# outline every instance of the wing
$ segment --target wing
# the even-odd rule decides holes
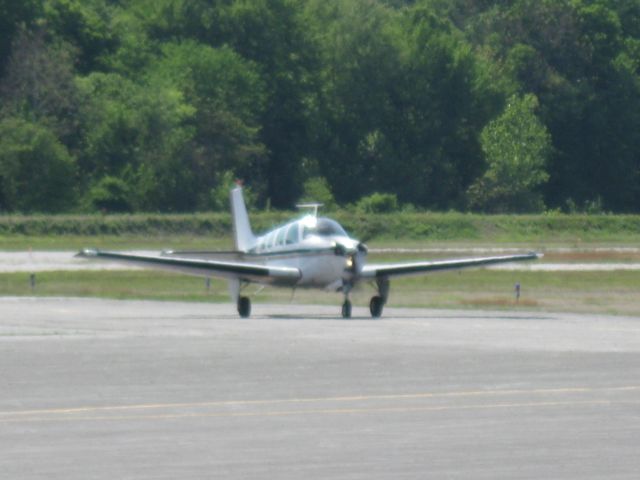
[[[372,264],[363,266],[361,277],[366,278],[395,277],[402,276],[419,275],[431,272],[460,269],[465,268],[486,266],[501,263],[527,261],[538,259],[542,255],[532,252],[531,253],[515,255],[474,258],[418,262],[376,265]]]
[[[271,267],[263,265],[247,263],[240,261],[224,261],[147,255],[129,254],[89,249],[84,249],[75,256],[82,258],[105,260],[158,269],[178,272],[190,275],[206,277],[219,277],[229,279],[238,279],[251,282],[264,283],[285,284],[290,285],[294,284],[299,280],[301,275],[299,269],[287,267]]]

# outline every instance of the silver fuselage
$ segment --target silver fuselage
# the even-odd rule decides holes
[[[300,272],[300,277],[295,284],[296,287],[321,288],[332,290],[338,290],[353,277],[357,269],[361,269],[366,253],[359,246],[358,240],[352,238],[333,220],[306,216],[301,219],[279,227],[256,239],[255,245],[242,255],[245,261],[272,267],[286,267],[297,268]],[[317,226],[326,226],[324,230]]]

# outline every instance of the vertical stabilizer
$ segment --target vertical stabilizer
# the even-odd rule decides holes
[[[253,247],[255,243],[255,238],[250,225],[247,211],[242,192],[242,188],[239,186],[230,191],[230,199],[233,222],[235,241],[235,248],[240,251],[246,251]]]

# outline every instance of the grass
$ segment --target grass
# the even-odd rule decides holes
[[[19,296],[31,295],[40,296],[65,296],[96,297],[122,299],[142,299],[196,301],[221,301],[228,298],[215,290],[207,292],[203,279],[187,276],[172,275],[167,272],[137,271],[91,271],[61,272],[41,272],[36,274],[36,287],[32,290],[29,283],[29,274],[19,273],[0,274],[0,291],[2,295]]]
[[[396,282],[394,293],[401,289],[401,300],[403,304],[411,306],[429,306],[441,308],[451,308],[458,307],[483,309],[487,308],[524,309],[589,313],[608,313],[640,315],[640,272],[632,271],[592,272],[542,272],[524,271],[516,272],[485,270],[446,273]],[[514,284],[520,282],[522,295],[520,301],[516,303],[514,296]]]
[[[400,306],[442,308],[527,310],[635,315],[640,317],[640,272],[632,271],[597,272],[537,272],[527,271],[515,272],[488,270],[471,270],[458,272],[447,272],[407,279],[400,279],[392,282],[389,306]],[[221,302],[229,302],[226,282],[212,279],[210,291],[206,289],[204,279],[165,273],[146,271],[81,271],[77,272],[54,272],[38,273],[35,291],[30,289],[28,274],[0,274],[0,293],[6,296],[81,296],[123,299],[140,299]],[[256,305],[263,303],[288,303],[291,298],[291,290],[268,288],[256,293],[257,287],[250,287],[247,291]],[[339,294],[329,294],[318,291],[297,291],[293,303],[335,304],[337,309],[343,298]],[[366,306],[374,289],[364,284],[353,293],[355,306]],[[517,303],[514,297],[514,286],[517,281],[522,285],[522,296]]]
[[[640,237],[640,215],[472,215],[456,213],[408,213],[371,216],[342,211],[333,214],[356,238],[365,238],[370,247],[437,248],[515,246],[520,248],[541,250],[553,246],[578,247],[637,245]],[[519,272],[478,270],[442,273],[392,282],[390,305],[443,308],[494,309],[523,309],[640,315],[640,272]],[[230,215],[217,213],[186,215],[0,216],[0,250],[77,250],[86,247],[120,250],[127,249],[161,250],[166,248],[185,249],[231,249]],[[39,272],[35,292],[30,291],[27,274],[0,274],[0,295],[92,296],[96,297],[228,302],[226,283],[214,280],[210,291],[205,290],[203,279],[154,272],[134,271],[92,272]],[[640,253],[595,253],[576,250],[568,253],[551,253],[543,260],[549,262],[640,262]],[[260,232],[275,224],[282,223],[296,214],[292,212],[260,212],[251,216],[255,231]],[[296,303],[341,304],[341,295],[302,290],[296,294]],[[257,294],[249,292],[255,302],[290,302],[291,291],[267,289]],[[424,254],[385,253],[372,255],[370,261],[400,261],[425,258]],[[356,305],[367,305],[373,289],[362,287],[353,294]],[[512,295],[515,282],[521,282],[523,295],[517,305]],[[426,256],[436,258],[451,255],[445,252]]]
[[[330,213],[355,237],[382,244],[391,244],[399,241],[421,245],[439,243],[508,243],[538,245],[560,244],[577,246],[586,243],[635,244],[640,236],[640,215],[566,215],[562,214],[534,215],[483,215],[456,213],[435,213],[429,212],[368,215],[345,211]],[[9,215],[0,216],[0,250],[17,250],[31,247],[35,249],[67,249],[90,245],[113,245],[119,248],[137,248],[141,246],[159,248],[180,246],[180,248],[217,248],[222,244],[229,249],[231,234],[231,219],[229,213],[201,213],[178,215],[141,214],[129,215],[85,215],[31,216]],[[257,212],[250,215],[255,232],[261,232],[300,214],[296,212]]]

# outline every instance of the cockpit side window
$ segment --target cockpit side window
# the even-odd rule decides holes
[[[285,242],[286,228],[281,228],[277,233],[277,237],[276,244],[280,246],[283,245],[284,245]]]
[[[303,228],[302,238],[304,239],[313,234],[313,229],[305,225]]]
[[[298,242],[298,224],[294,223],[289,226],[289,227],[287,231],[286,242],[288,244],[294,244]]]
[[[276,236],[275,232],[272,232],[268,234],[266,242],[267,244],[267,248],[271,248],[275,246],[275,242]]]

